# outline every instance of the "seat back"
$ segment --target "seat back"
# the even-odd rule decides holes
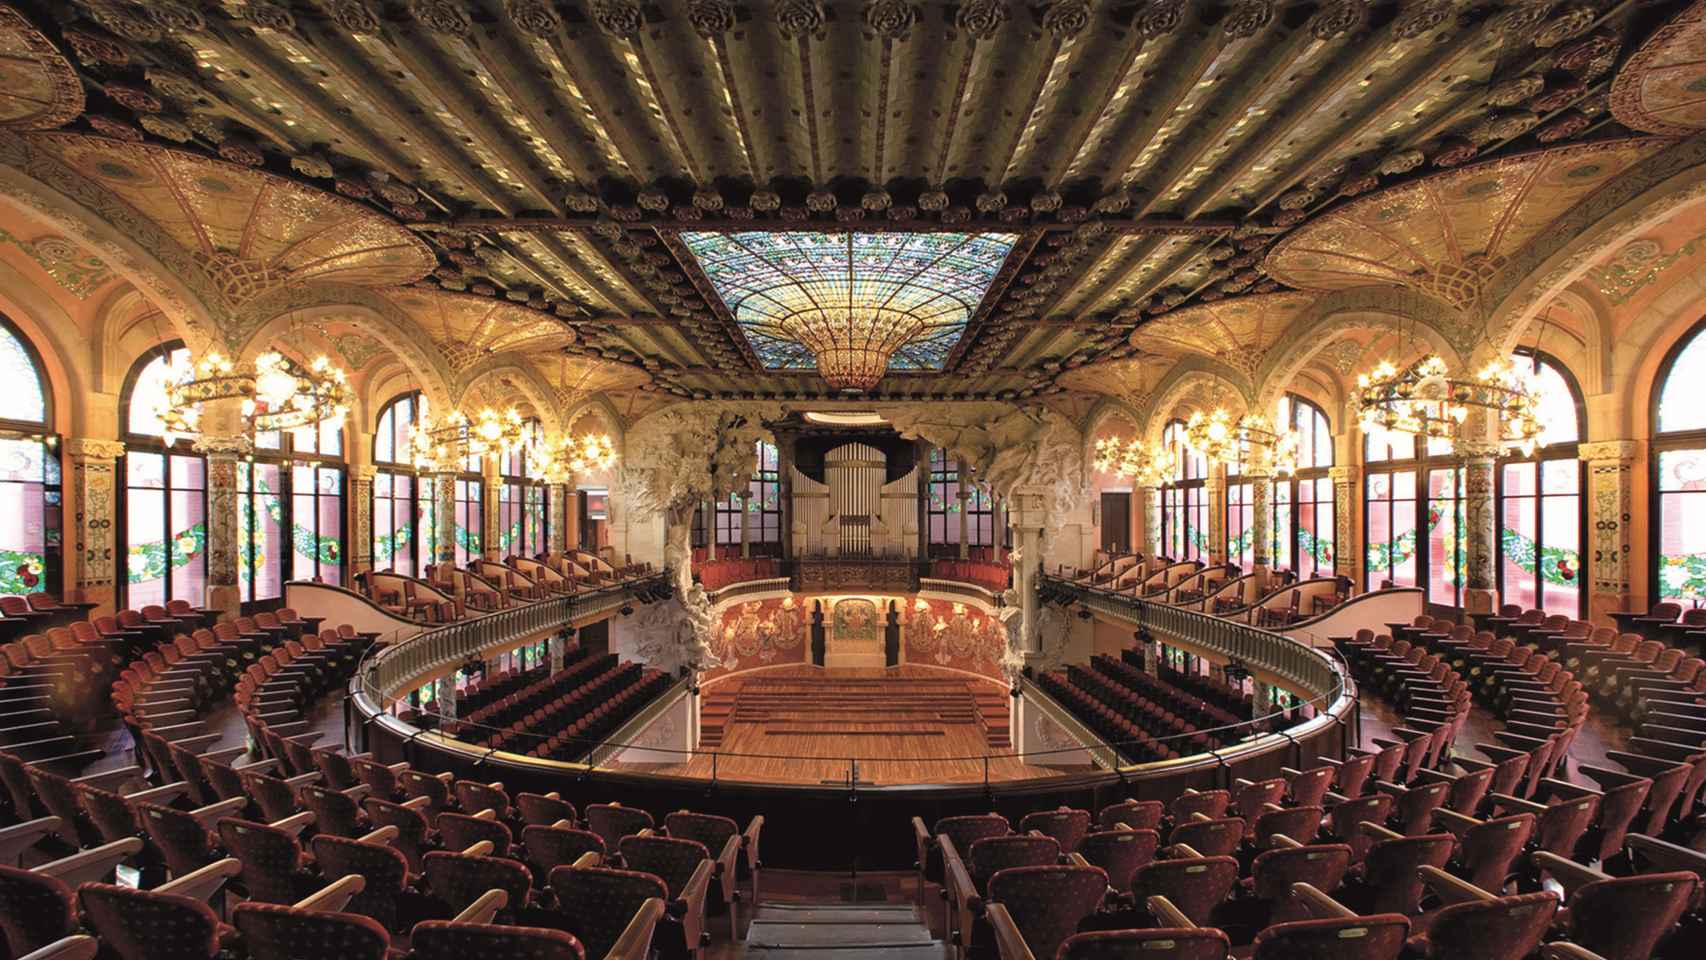
[[[103,843],[110,843],[137,836],[143,831],[130,804],[123,796],[85,784],[81,784],[76,787],[81,802]]]
[[[1036,830],[1058,841],[1062,854],[1076,852],[1083,838],[1089,831],[1091,820],[1089,811],[1062,807],[1055,810],[1034,812],[1026,815],[1021,819],[1019,829],[1021,833]]]
[[[1097,823],[1102,830],[1112,830],[1118,824],[1124,824],[1135,830],[1153,830],[1158,827],[1166,807],[1159,801],[1141,801],[1129,799],[1103,808],[1098,814]]]
[[[1231,810],[1232,814],[1252,821],[1261,814],[1267,804],[1279,804],[1284,797],[1287,787],[1286,781],[1282,778],[1273,778],[1244,786],[1237,791]]]
[[[1336,770],[1328,765],[1306,770],[1288,778],[1288,791],[1294,803],[1301,806],[1324,806],[1325,794],[1330,790]]]
[[[679,897],[700,862],[708,859],[710,855],[704,846],[694,841],[670,837],[631,835],[621,839],[619,847],[623,862],[628,868],[654,874],[664,881],[668,888],[670,897]]]
[[[457,780],[454,785],[454,794],[459,805],[466,814],[473,814],[488,809],[493,810],[499,819],[507,819],[510,803],[508,795],[504,790],[485,783],[467,780]]]
[[[401,852],[385,844],[372,843],[321,834],[310,842],[316,861],[328,883],[350,875],[361,876],[365,882],[363,890],[351,899],[345,909],[349,912],[371,917],[388,930],[396,929],[397,922],[397,897],[405,888],[408,876],[408,864]]]
[[[1154,829],[1138,830],[1110,830],[1094,832],[1086,835],[1080,845],[1078,852],[1090,864],[1101,868],[1108,874],[1110,886],[1122,893],[1130,890],[1132,879],[1136,870],[1152,861],[1159,843],[1159,836]]]
[[[411,934],[411,960],[466,960],[470,957],[489,957],[504,960],[584,960],[583,945],[571,934],[557,929],[433,920],[417,924]]]
[[[1280,923],[1270,926],[1257,935],[1253,945],[1253,957],[1257,960],[1293,960],[1306,957],[1312,960],[1394,960],[1403,949],[1410,927],[1409,919],[1396,914],[1380,914],[1362,917],[1300,920]]]
[[[302,852],[295,836],[289,832],[266,824],[232,818],[223,818],[217,823],[221,845],[242,863],[240,879],[251,900],[279,904],[294,904],[306,891],[306,878],[301,874]]]
[[[1533,952],[1550,925],[1558,907],[1558,899],[1555,893],[1544,891],[1481,901],[1458,903],[1445,907],[1436,914],[1427,935],[1434,956],[1468,960],[1520,960]]]
[[[531,886],[531,878],[525,866],[517,861],[497,857],[473,856],[447,851],[432,851],[424,856],[425,876],[435,898],[453,913],[459,913],[490,889],[502,889],[508,897],[506,909],[512,912],[525,906]]]
[[[243,771],[240,776],[250,795],[260,809],[262,817],[269,822],[286,818],[298,812],[296,797],[289,784],[283,780],[258,771]]]
[[[648,873],[599,867],[587,868],[560,866],[551,871],[548,882],[560,908],[555,924],[570,931],[581,942],[589,957],[600,958],[606,956],[633,916],[649,898],[667,899],[668,892],[662,880]]]
[[[1132,881],[1132,892],[1137,903],[1144,903],[1150,895],[1164,895],[1194,923],[1208,923],[1211,910],[1224,900],[1238,880],[1238,860],[1229,856],[1156,860],[1138,869]]]
[[[1509,874],[1511,865],[1532,834],[1535,822],[1534,814],[1522,813],[1488,820],[1467,829],[1460,839],[1459,859],[1462,864],[1462,876],[1469,882],[1485,890],[1494,891],[1502,889]]]
[[[78,888],[77,899],[86,922],[105,948],[110,950],[123,960],[208,960],[218,954],[217,931],[219,921],[206,904],[193,898],[98,883],[87,883]]]
[[[1573,856],[1577,844],[1592,823],[1599,806],[1599,797],[1591,795],[1550,803],[1544,813],[1538,814],[1533,838],[1538,849],[1566,858]]]
[[[1569,940],[1609,960],[1643,960],[1653,955],[1657,943],[1668,934],[1691,904],[1701,880],[1691,872],[1668,872],[1635,875],[1587,883],[1571,894],[1568,903]]]
[[[523,821],[530,825],[548,826],[565,819],[574,822],[578,819],[575,807],[569,802],[530,792],[521,792],[516,795],[515,802]]]
[[[366,832],[360,816],[360,810],[355,800],[343,792],[314,785],[309,785],[303,789],[301,796],[307,808],[315,814],[315,828],[321,833],[334,836],[354,839]]]
[[[1211,818],[1219,818],[1225,816],[1231,801],[1230,792],[1223,790],[1208,790],[1190,794],[1183,794],[1173,801],[1169,811],[1175,823],[1189,822],[1192,814],[1201,813]]]
[[[1622,848],[1624,839],[1632,822],[1641,809],[1651,789],[1651,779],[1641,778],[1605,790],[1601,796],[1598,820],[1599,845],[1593,856],[1597,859],[1603,860],[1617,854]]]
[[[374,828],[389,826],[397,827],[399,832],[392,844],[406,859],[412,872],[419,873],[424,868],[423,855],[423,846],[430,828],[425,815],[418,810],[392,802],[370,797],[364,801],[364,807]]]
[[[507,856],[512,842],[512,835],[508,827],[503,823],[445,811],[438,817],[437,826],[446,849],[458,852],[482,841],[489,841],[494,846],[491,855],[499,857]]]
[[[212,858],[211,838],[201,823],[189,814],[170,807],[139,801],[136,810],[144,831],[162,855],[169,870],[175,875],[183,875],[205,866]]]
[[[250,960],[296,960],[308,954],[343,960],[384,960],[389,948],[389,938],[384,928],[372,918],[355,913],[318,912],[285,905],[245,902],[232,910],[232,924],[241,932]]]
[[[1257,818],[1255,826],[1255,841],[1258,848],[1268,848],[1273,837],[1282,834],[1302,844],[1310,844],[1319,832],[1324,812],[1320,806],[1295,806],[1264,813]]]
[[[1062,942],[1074,934],[1079,924],[1099,907],[1107,888],[1107,876],[1097,867],[1047,865],[1014,867],[997,872],[990,880],[990,897],[1008,909],[1020,934],[1036,956],[1056,956]]]
[[[1311,915],[1301,902],[1291,895],[1292,883],[1304,882],[1324,891],[1337,889],[1351,865],[1351,848],[1343,843],[1268,850],[1257,856],[1253,864],[1253,890],[1257,898],[1267,901],[1271,908],[1269,923],[1278,923],[1309,919]]]
[[[642,830],[655,828],[655,822],[650,814],[640,809],[612,804],[592,804],[584,808],[588,829],[599,835],[609,850],[617,850],[622,838],[638,833]]]
[[[1205,857],[1224,856],[1234,854],[1245,837],[1246,823],[1242,818],[1224,817],[1218,819],[1183,822],[1174,827],[1168,838],[1168,845],[1187,844]]]
[[[0,932],[4,932],[4,942],[17,957],[32,952],[71,934],[76,926],[75,907],[71,892],[62,882],[50,876],[0,863]]]
[[[1223,931],[1211,928],[1157,928],[1145,930],[1125,930],[1099,931],[1075,934],[1062,943],[1059,960],[1129,960],[1134,957],[1146,960],[1223,960],[1230,955],[1230,942]]]
[[[408,799],[427,798],[428,806],[426,813],[430,821],[449,805],[450,795],[449,785],[437,776],[413,770],[405,770],[399,776],[399,780]]]
[[[1052,837],[1015,834],[1006,836],[985,838],[972,842],[966,856],[966,864],[974,884],[981,891],[987,891],[988,880],[998,871],[1012,867],[1057,864],[1062,853],[1059,843]]]
[[[1368,848],[1364,861],[1364,882],[1373,893],[1372,912],[1410,914],[1415,912],[1424,890],[1418,871],[1421,866],[1443,868],[1451,856],[1456,839],[1446,832],[1427,835],[1380,840]]]
[[[1391,812],[1394,799],[1387,793],[1376,793],[1367,796],[1344,800],[1334,806],[1329,813],[1330,830],[1334,837],[1352,846],[1354,862],[1361,862],[1374,839],[1358,827],[1359,823],[1368,822],[1384,826]]]
[[[739,824],[731,818],[685,811],[676,811],[665,816],[665,829],[668,835],[680,839],[693,840],[703,845],[712,856],[718,856],[730,838],[740,834]]]
[[[589,852],[597,853],[602,857],[607,853],[601,837],[588,831],[564,827],[529,825],[522,830],[522,844],[526,852],[527,861],[541,880],[548,877],[557,866],[571,865],[582,855]]]

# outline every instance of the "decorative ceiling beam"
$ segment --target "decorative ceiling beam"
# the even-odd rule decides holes
[[[1012,232],[1022,230],[1040,230],[1044,232],[1070,232],[1076,230],[1080,224],[1056,222],[1013,223],[990,217],[980,217],[957,223],[945,223],[939,220],[864,220],[848,222],[827,220],[790,220],[778,218],[743,220],[680,221],[664,218],[642,224],[623,224],[629,227],[655,226],[672,229],[729,232],[787,232],[810,231],[901,232]],[[600,228],[598,220],[543,217],[472,217],[455,218],[447,226],[460,229],[598,234]],[[1142,220],[1110,219],[1099,221],[1109,235],[1146,234],[1172,234],[1214,236],[1229,232],[1238,225],[1233,221],[1219,220],[1189,221],[1151,218]]]
[[[568,118],[575,112],[559,99],[553,85],[539,82],[537,73],[528,69],[534,58],[502,30],[494,30],[468,40],[467,47],[484,69],[489,72],[500,91],[527,119],[540,138],[578,180],[587,184],[608,171],[607,159],[592,154],[583,141],[590,138],[571,130]]]
[[[1113,153],[1106,161],[1104,179],[1124,179],[1137,159],[1167,121],[1173,117],[1189,94],[1226,49],[1227,41],[1222,31],[1215,31],[1202,44],[1187,46],[1176,63],[1169,63],[1159,78],[1159,87],[1152,94],[1145,89],[1141,98],[1124,98],[1120,111],[1144,111],[1142,122],[1128,134],[1115,131],[1105,136],[1114,138]],[[1068,168],[1067,177],[1074,176],[1082,159],[1077,157]],[[1162,193],[1159,184],[1149,192]]]

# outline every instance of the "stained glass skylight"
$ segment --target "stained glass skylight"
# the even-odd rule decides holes
[[[747,337],[764,366],[770,369],[813,369],[819,367],[817,355],[800,338],[802,327],[821,326],[827,316],[850,326],[865,324],[880,327],[876,338],[901,339],[886,362],[889,370],[940,370],[1017,240],[1017,235],[996,233],[816,232],[753,232],[683,232],[680,236]]]

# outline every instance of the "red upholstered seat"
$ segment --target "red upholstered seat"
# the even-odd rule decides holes
[[[410,807],[369,797],[363,805],[374,828],[396,826],[400,833],[391,844],[407,859],[411,873],[419,873],[424,869],[423,854],[430,827],[424,814]]]
[[[1055,810],[1032,812],[1021,819],[1019,829],[1021,833],[1037,830],[1057,841],[1063,854],[1069,854],[1077,851],[1083,838],[1089,831],[1092,820],[1088,811],[1062,807]]]
[[[1222,931],[1211,928],[1157,928],[1144,930],[1100,931],[1076,934],[1068,938],[1061,946],[1058,960],[1130,960],[1135,957],[1144,960],[1224,960],[1230,954],[1230,943]]]
[[[1227,856],[1236,852],[1244,839],[1246,826],[1245,821],[1237,817],[1225,817],[1217,819],[1180,822],[1168,836],[1168,845],[1186,844],[1198,853],[1206,857]]]
[[[313,838],[311,846],[317,864],[326,880],[334,880],[351,875],[361,876],[365,882],[363,890],[353,896],[345,908],[348,912],[370,917],[386,929],[398,932],[398,898],[408,883],[409,865],[402,853],[386,844],[370,843],[328,835],[320,835]]]
[[[72,892],[55,877],[0,864],[0,932],[4,933],[4,945],[10,949],[13,956],[21,956],[46,946],[72,933],[76,925],[75,909]]]
[[[1199,813],[1211,818],[1219,818],[1225,815],[1231,804],[1231,794],[1224,790],[1210,790],[1184,794],[1174,800],[1170,807],[1170,814],[1175,823],[1182,823],[1190,820],[1192,814]]]
[[[452,851],[460,851],[482,841],[490,841],[494,847],[490,855],[498,857],[508,856],[512,840],[512,833],[504,823],[446,811],[438,817],[437,826],[445,848]]]
[[[1097,823],[1100,828],[1106,830],[1112,829],[1118,824],[1124,824],[1136,830],[1154,829],[1160,824],[1165,808],[1161,801],[1147,801],[1125,800],[1102,809],[1098,814]]]
[[[522,844],[526,851],[526,858],[539,880],[544,881],[556,867],[572,864],[585,853],[598,853],[601,857],[607,853],[601,837],[588,831],[564,827],[529,825],[522,830]]]
[[[574,824],[579,818],[573,804],[554,797],[528,792],[521,792],[516,795],[515,802],[523,821],[528,825],[550,826],[561,820],[567,820]]]
[[[1226,898],[1238,881],[1238,861],[1229,856],[1157,860],[1139,869],[1132,880],[1132,893],[1140,905],[1153,895],[1164,895],[1194,923],[1206,923],[1212,910]]]
[[[1062,943],[1076,932],[1079,924],[1099,907],[1107,889],[1107,875],[1097,866],[1016,866],[997,872],[989,881],[988,898],[1005,907],[1034,956],[1055,957]]]
[[[1135,871],[1153,860],[1159,841],[1159,835],[1152,829],[1138,830],[1107,830],[1086,834],[1077,852],[1090,864],[1101,868],[1108,874],[1110,886],[1122,893],[1129,891]]]
[[[664,882],[657,876],[647,873],[598,867],[584,868],[566,866],[553,869],[548,880],[560,909],[557,922],[576,936],[590,957],[603,958],[616,942],[630,920],[649,899],[667,899],[668,892]]]
[[[291,904],[312,891],[316,884],[314,878],[303,869],[303,851],[292,832],[266,824],[226,817],[218,823],[219,837],[224,848],[242,863],[240,878],[250,900],[278,904]]]
[[[1300,902],[1291,896],[1292,885],[1302,882],[1324,891],[1338,889],[1350,866],[1351,847],[1343,844],[1330,844],[1268,850],[1255,857],[1252,868],[1251,889],[1257,899],[1269,904],[1267,923],[1282,923],[1308,919],[1310,915]]]
[[[584,809],[588,829],[599,835],[609,850],[617,850],[623,837],[638,833],[642,830],[655,828],[654,818],[646,811],[614,804],[591,804]]]
[[[1442,960],[1520,960],[1534,950],[1551,924],[1558,906],[1557,894],[1546,891],[1448,905],[1433,916],[1426,932],[1409,938],[1409,950],[1419,957]]]
[[[502,889],[508,896],[506,910],[513,913],[527,904],[532,881],[525,865],[513,860],[495,857],[473,856],[444,851],[432,851],[424,856],[426,879],[434,897],[453,914],[461,912],[490,889]]]
[[[454,795],[463,812],[471,815],[487,809],[492,809],[500,820],[508,818],[510,803],[507,793],[498,785],[489,784],[465,780],[457,780],[454,785]]]
[[[384,960],[391,944],[386,930],[372,918],[356,913],[317,912],[286,905],[246,902],[234,907],[231,921],[242,934],[251,960],[298,960],[305,957],[337,958],[341,960]]]
[[[1673,928],[1692,903],[1701,881],[1695,874],[1687,872],[1668,872],[1607,879],[1583,885],[1569,895],[1567,915],[1568,940],[1609,960],[1645,960],[1653,955],[1656,946]]]
[[[195,899],[98,883],[87,883],[78,888],[77,899],[86,922],[104,946],[123,960],[211,960],[219,951],[219,921],[207,905]]]
[[[1363,917],[1304,920],[1277,924],[1262,931],[1255,939],[1253,955],[1256,960],[1395,960],[1405,944],[1410,922],[1404,917],[1393,913]]]
[[[710,858],[709,852],[703,845],[695,841],[657,836],[635,836],[624,837],[620,842],[620,851],[625,865],[630,868],[655,875],[664,881],[672,898],[680,897],[689,880],[700,863]]]
[[[1455,840],[1450,834],[1438,833],[1422,836],[1380,840],[1369,847],[1364,858],[1360,881],[1349,885],[1337,895],[1350,908],[1364,914],[1385,913],[1414,914],[1425,887],[1417,872],[1423,866],[1442,868],[1450,859]]]
[[[1024,834],[1015,834],[1006,836],[984,838],[973,842],[965,856],[967,868],[978,891],[987,892],[989,879],[998,871],[1018,866],[1050,865],[1058,863],[1061,855],[1060,845],[1054,838]]]
[[[441,921],[426,921],[416,926],[411,936],[411,960],[467,960],[478,957],[493,960],[582,960],[586,955],[580,942],[571,934],[555,929]]]

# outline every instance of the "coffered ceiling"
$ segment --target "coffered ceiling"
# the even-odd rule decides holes
[[[968,316],[941,369],[888,377],[876,392],[887,397],[1020,397],[1079,390],[1105,391],[1098,369],[1152,384],[1166,360],[1191,352],[1222,360],[1270,348],[1309,291],[1342,285],[1345,271],[1319,253],[1362,242],[1328,224],[1349,224],[1369,235],[1397,199],[1418,209],[1443,171],[1566,144],[1624,141],[1593,178],[1566,164],[1514,161],[1498,177],[1516,186],[1527,175],[1561,206],[1658,148],[1614,119],[1608,97],[1617,65],[1685,6],[1679,3],[1428,0],[1281,2],[1270,0],[744,0],[39,0],[21,3],[10,49],[26,50],[27,90],[55,105],[0,109],[0,124],[75,113],[62,79],[72,69],[87,93],[83,116],[47,138],[145,141],[131,149],[220,158],[407,227],[430,256],[416,294],[488,301],[426,326],[463,353],[550,346],[535,362],[549,372],[561,354],[645,371],[611,383],[682,396],[825,397],[833,392],[812,372],[769,368],[678,238],[693,231],[940,231],[1013,235],[1012,253]],[[1690,33],[1672,31],[1645,59],[1660,75],[1626,111],[1688,126]],[[1434,248],[1463,232],[1454,221],[1410,262],[1377,253],[1407,277],[1437,266]],[[1478,167],[1449,182],[1463,211],[1475,210]],[[111,147],[55,144],[70,159]],[[192,161],[151,164],[151,180]]]

